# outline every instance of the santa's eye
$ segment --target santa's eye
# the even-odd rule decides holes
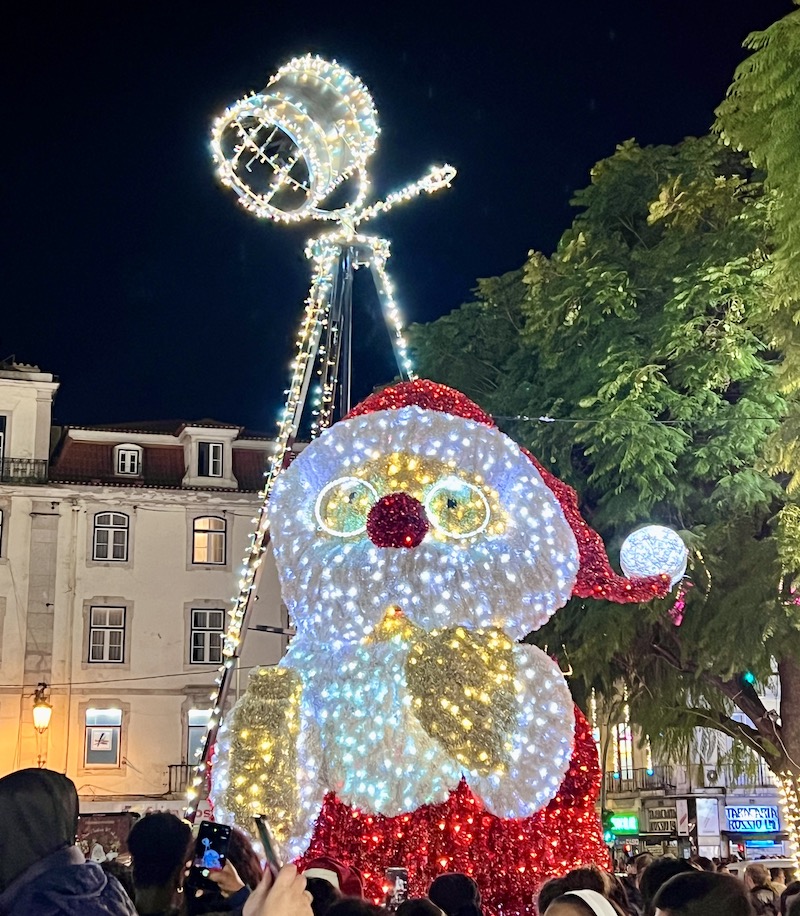
[[[433,485],[426,495],[424,504],[428,520],[438,532],[451,538],[467,538],[478,534],[486,528],[490,520],[490,508],[488,500],[480,488],[455,476],[448,476]]]
[[[320,527],[329,534],[339,537],[349,537],[361,534],[366,530],[367,514],[378,498],[377,492],[370,482],[354,477],[342,477],[329,483],[320,491],[315,504],[315,516]]]

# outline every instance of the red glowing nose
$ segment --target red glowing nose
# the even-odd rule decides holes
[[[367,535],[377,547],[416,548],[422,541],[429,528],[423,505],[414,497],[401,492],[384,496],[371,508],[367,520]]]

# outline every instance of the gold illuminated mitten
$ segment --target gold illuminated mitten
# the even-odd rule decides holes
[[[254,814],[266,814],[277,840],[284,842],[291,831],[299,804],[299,788],[297,784],[297,741],[299,730],[299,707],[303,683],[297,671],[287,668],[272,667],[256,669],[251,675],[246,693],[233,709],[230,745],[230,781],[225,796],[225,807],[234,814],[237,823],[250,825]]]
[[[413,642],[406,664],[407,687],[412,696],[412,709],[426,732],[442,744],[450,756],[467,769],[483,776],[505,772],[512,749],[516,722],[517,698],[514,685],[516,671],[512,640],[500,629],[469,631],[462,627],[453,627],[421,635]]]

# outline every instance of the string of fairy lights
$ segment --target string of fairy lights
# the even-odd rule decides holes
[[[796,861],[796,866],[800,869],[800,798],[796,786],[795,778],[790,771],[785,771],[780,774],[779,783],[781,795],[781,805],[785,822],[788,828],[787,832],[790,846],[790,855]]]
[[[332,296],[344,253],[358,251],[358,265],[369,267],[386,322],[401,379],[415,379],[403,322],[386,265],[391,252],[388,240],[359,233],[356,227],[402,203],[450,186],[457,172],[451,165],[434,166],[422,178],[365,207],[369,185],[365,164],[375,149],[379,132],[376,108],[363,82],[333,61],[307,55],[289,61],[273,75],[262,93],[252,93],[226,109],[212,124],[211,151],[220,181],[235,192],[241,205],[256,216],[283,223],[311,219],[336,221],[336,229],[308,241],[305,254],[313,263],[311,284],[297,338],[291,376],[272,454],[267,465],[260,507],[242,564],[236,595],[232,602],[221,662],[211,695],[212,710],[206,734],[197,753],[200,758],[187,793],[187,816],[193,817],[223,710],[226,689],[240,649],[242,635],[257,589],[265,551],[269,541],[268,502],[276,479],[290,459],[318,359],[322,358],[322,383],[312,397],[314,435],[332,422],[338,357],[320,342],[331,318]],[[326,207],[324,202],[350,185],[351,194],[338,204]]]
[[[499,422],[532,422],[546,424],[557,424],[561,423],[578,424],[617,424],[627,426],[649,426],[653,425],[679,427],[690,427],[699,423],[701,419],[660,419],[655,417],[637,418],[618,417],[579,416],[553,417],[546,415],[535,416],[522,414],[511,415],[493,414],[493,418]],[[781,422],[782,417],[761,415],[745,417],[714,417],[713,426],[755,422]]]

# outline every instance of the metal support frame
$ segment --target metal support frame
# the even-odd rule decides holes
[[[315,369],[321,377],[322,401],[317,427],[320,432],[338,418],[345,416],[351,408],[352,380],[353,286],[355,269],[368,265],[384,313],[400,377],[404,379],[411,377],[403,361],[397,332],[393,330],[390,314],[392,300],[387,289],[388,279],[384,265],[378,263],[371,245],[360,242],[337,245],[336,257],[331,271],[333,278],[329,294],[324,292],[322,261],[317,261],[307,301],[315,308],[306,351],[303,355],[303,370],[299,386],[299,397],[288,403],[288,426],[284,430],[283,452],[279,467],[274,466],[264,490],[265,497],[259,511],[256,540],[253,545],[262,557],[270,542],[268,519],[269,492],[275,477],[292,461],[292,451],[305,410]],[[220,677],[215,709],[216,717],[207,734],[201,758],[201,767],[207,767],[230,691],[236,660],[240,657],[246,631],[254,631],[285,634],[284,628],[249,625],[264,565],[259,563],[249,590],[239,629],[242,635],[238,644],[229,655]]]

